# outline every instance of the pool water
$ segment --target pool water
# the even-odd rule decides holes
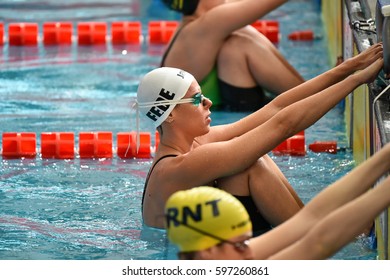
[[[164,231],[143,227],[140,208],[144,180],[151,163],[150,159],[123,160],[115,156],[111,159],[100,159],[46,160],[39,157],[35,159],[0,160],[0,259],[95,259],[176,259],[176,249],[167,242]],[[83,131],[112,131],[115,144],[117,132],[134,131],[136,127],[134,111],[131,107],[139,80],[144,74],[158,65],[164,46],[151,46],[146,41],[140,45],[120,46],[80,47],[76,45],[56,47],[11,47],[6,44],[0,49],[0,94],[3,100],[0,104],[0,122],[1,132],[36,132],[38,149],[41,132],[71,131],[77,134]],[[149,20],[179,19],[176,14],[165,9],[158,0],[68,1],[64,4],[53,0],[43,2],[23,0],[0,2],[0,15],[4,23],[29,21],[41,24],[47,21],[101,21],[140,20],[143,26],[143,34],[147,36],[147,24]],[[320,36],[323,32],[317,1],[299,0],[289,2],[266,17],[280,21],[281,41],[277,47],[307,80],[329,68],[325,39],[308,42],[293,42],[287,40],[287,34],[296,30],[312,28]],[[303,157],[272,156],[295,188],[303,201],[307,202],[323,188],[351,170],[355,164],[349,150],[335,155],[309,153]],[[347,145],[344,125],[342,103],[306,131],[306,144],[319,140],[337,140],[342,147]],[[337,259],[373,259],[376,255],[366,238],[360,238],[332,258]],[[244,115],[239,113],[212,112],[213,125],[237,120]],[[149,124],[141,120],[141,131],[154,131]]]

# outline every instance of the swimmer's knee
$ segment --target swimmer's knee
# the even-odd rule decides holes
[[[236,36],[232,35],[227,39],[226,40],[220,49],[219,54],[220,59],[227,58],[235,57],[239,54],[242,54],[241,55],[245,53],[247,48],[246,46],[249,41],[244,38],[244,37],[240,36]]]
[[[249,167],[247,171],[249,175],[254,174],[258,175],[265,172],[269,169],[267,166],[267,165],[262,158],[260,158]]]

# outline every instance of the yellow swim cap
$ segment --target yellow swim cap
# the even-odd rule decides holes
[[[252,225],[248,214],[245,208],[240,201],[230,194],[222,190],[212,187],[202,186],[188,190],[175,192],[168,200],[165,206],[166,225],[168,237],[171,242],[178,246],[181,252],[187,252],[203,250],[214,246],[222,241],[241,235],[252,230]]]

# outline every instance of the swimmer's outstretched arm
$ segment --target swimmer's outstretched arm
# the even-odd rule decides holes
[[[383,67],[383,58],[379,57],[374,63],[362,70],[351,75],[338,83],[319,92],[309,97],[294,103],[280,111],[266,122],[242,135],[228,141],[210,143],[207,145],[202,145],[181,159],[188,167],[187,172],[182,172],[183,184],[185,184],[189,175],[193,178],[196,177],[199,181],[194,183],[195,185],[243,171],[264,155],[273,149],[280,143],[289,137],[308,127],[317,121],[341,100],[357,87],[362,84],[372,82]]]
[[[199,14],[183,16],[182,23],[183,29],[178,27],[177,32],[181,33],[179,38],[175,41],[175,46],[172,51],[181,58],[185,57],[185,61],[181,60],[177,61],[174,59],[166,62],[165,66],[174,66],[188,71],[200,80],[205,78],[215,65],[221,48],[232,33],[251,24],[260,18],[287,2],[287,0],[243,0],[234,2],[226,1],[200,1],[197,8]],[[203,66],[198,66],[200,61]],[[200,47],[199,42],[202,42]]]
[[[342,63],[326,72],[315,77],[275,98],[274,103],[277,107],[281,107],[283,108],[291,104],[317,93],[334,84],[339,82],[357,71],[362,70],[369,66],[379,58],[383,56],[383,46],[381,42],[372,46],[354,57],[348,59]]]
[[[390,170],[390,144],[387,144],[370,158],[355,168],[349,173],[322,191],[297,214],[289,220],[268,233],[253,239],[250,246],[254,249],[256,259],[262,259],[266,258],[279,259],[322,259],[330,256],[353,239],[358,234],[384,209],[390,204],[390,178],[386,179],[372,190],[366,193],[376,182]]]
[[[299,101],[316,94],[348,77],[357,71],[362,70],[368,67],[383,56],[383,49],[382,44],[375,44],[365,51],[356,56],[345,61],[339,65],[316,77],[299,85],[292,89],[285,92],[278,96],[271,102],[267,105],[259,110],[234,123],[226,125],[212,127],[212,132],[208,134],[209,139],[206,140],[209,142],[227,140],[238,136],[251,130],[267,121],[283,109]],[[298,128],[293,128],[296,133],[300,131]],[[333,107],[328,107],[327,111],[331,109]],[[317,108],[317,104],[313,105]]]
[[[274,10],[283,4],[287,2],[287,0],[244,0],[240,1],[237,1],[220,5],[212,9],[203,16],[202,21],[196,21],[197,29],[203,31],[197,35],[204,39],[201,41],[205,44],[211,44],[216,41],[225,40],[234,31],[252,23]]]
[[[383,211],[390,206],[390,177],[386,177],[378,186],[327,215],[324,219],[320,221],[305,235],[296,243],[272,257],[274,259],[325,259],[330,257],[353,240],[357,236]]]

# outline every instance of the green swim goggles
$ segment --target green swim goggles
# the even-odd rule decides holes
[[[185,103],[191,103],[196,106],[198,106],[202,103],[204,107],[205,105],[205,103],[204,102],[206,98],[201,92],[197,93],[193,96],[190,98],[181,99],[180,102],[180,104]]]
[[[136,106],[140,108],[148,108],[158,106],[165,106],[189,103],[191,103],[196,106],[198,106],[202,103],[204,107],[206,105],[204,101],[207,99],[202,93],[198,92],[193,96],[189,98],[185,98],[178,100],[160,100],[152,102],[139,102],[141,103],[136,102]]]

